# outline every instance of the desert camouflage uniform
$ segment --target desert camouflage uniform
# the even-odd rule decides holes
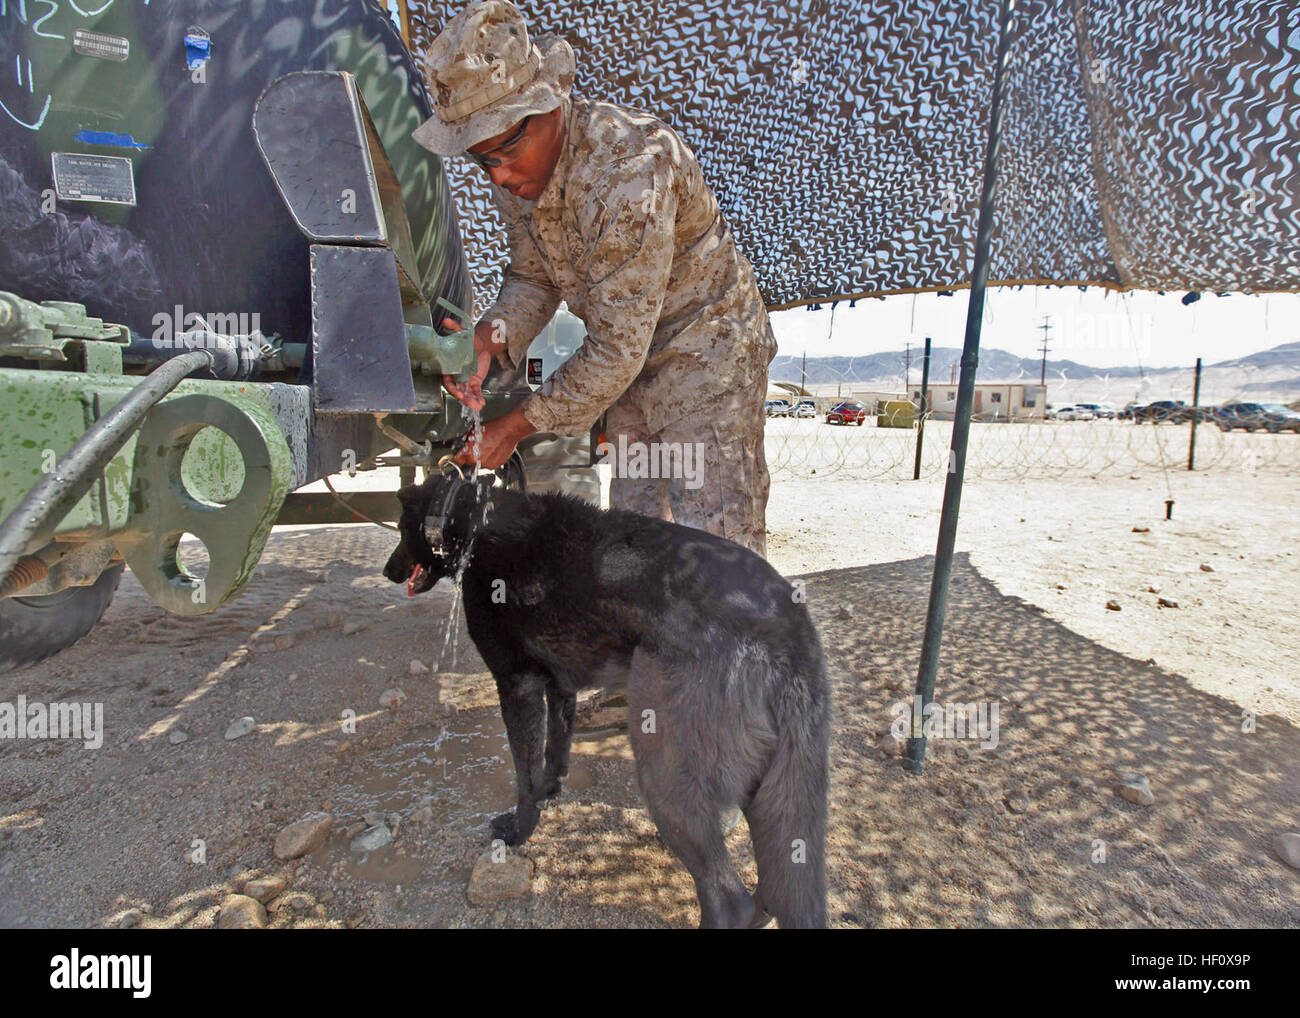
[[[483,317],[503,323],[509,368],[515,369],[562,299],[587,327],[586,341],[522,407],[525,416],[538,430],[584,435],[607,407],[605,434],[608,441],[703,443],[704,486],[692,489],[681,478],[640,480],[614,476],[610,504],[705,529],[764,554],[765,512],[769,483],[763,447],[767,369],[777,347],[751,265],[738,247],[691,150],[671,128],[651,116],[608,103],[566,97],[567,140],[545,192],[534,202],[524,201],[495,186],[491,189],[507,229],[511,259],[498,299]]]

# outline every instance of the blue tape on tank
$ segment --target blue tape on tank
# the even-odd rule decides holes
[[[210,56],[211,40],[206,37],[188,34],[183,38],[186,49],[187,65],[191,70],[196,68],[206,61]]]
[[[138,142],[129,134],[122,134],[111,132],[92,131],[83,129],[78,131],[74,136],[74,140],[85,143],[108,146],[127,147],[142,149],[151,147],[146,143]]]

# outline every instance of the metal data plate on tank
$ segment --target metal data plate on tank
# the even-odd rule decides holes
[[[53,152],[51,156],[55,193],[58,198],[66,200],[103,202],[135,206],[136,202],[132,162],[129,158],[83,153]]]
[[[315,409],[320,413],[389,412],[412,412],[416,406],[395,257],[391,249],[324,245],[311,245],[312,335],[315,377],[312,389]]]
[[[354,80],[343,74],[309,72],[286,75],[269,86],[258,100],[253,117],[254,138],[297,224],[311,240],[385,243],[387,238],[380,206],[380,200]]]

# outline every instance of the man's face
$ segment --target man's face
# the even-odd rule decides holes
[[[471,157],[482,157],[500,164],[483,166],[493,184],[524,200],[534,201],[542,194],[553,172],[563,145],[565,132],[562,106],[548,113],[532,116],[501,133],[468,149]]]

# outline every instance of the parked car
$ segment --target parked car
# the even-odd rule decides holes
[[[1135,424],[1149,421],[1153,424],[1166,423],[1180,424],[1190,422],[1192,414],[1191,408],[1187,407],[1183,401],[1162,400],[1154,402],[1146,406],[1135,407],[1132,412],[1132,418]]]
[[[765,404],[766,413],[768,417],[790,417],[793,413],[793,408],[789,401],[781,399],[767,400]]]
[[[827,414],[826,419],[827,424],[855,424],[861,427],[868,415],[866,407],[862,404],[855,401],[845,401],[835,405]]]
[[[801,402],[794,408],[794,416],[797,418],[815,418],[816,414],[816,406],[814,402],[810,400],[806,400]]]
[[[1117,419],[1126,420],[1132,419],[1136,410],[1145,405],[1135,402],[1130,402],[1121,410],[1117,414]]]
[[[1047,411],[1047,419],[1065,421],[1092,420],[1095,416],[1092,411],[1081,406],[1073,405],[1059,408],[1052,408]]]
[[[1113,419],[1117,416],[1117,412],[1110,404],[1100,403],[1078,403],[1077,407],[1091,411],[1095,418],[1104,419]]]
[[[1231,403],[1213,409],[1213,420],[1222,431],[1228,432],[1241,427],[1251,433],[1260,427],[1274,434],[1286,429],[1300,434],[1300,414],[1281,404]]]

